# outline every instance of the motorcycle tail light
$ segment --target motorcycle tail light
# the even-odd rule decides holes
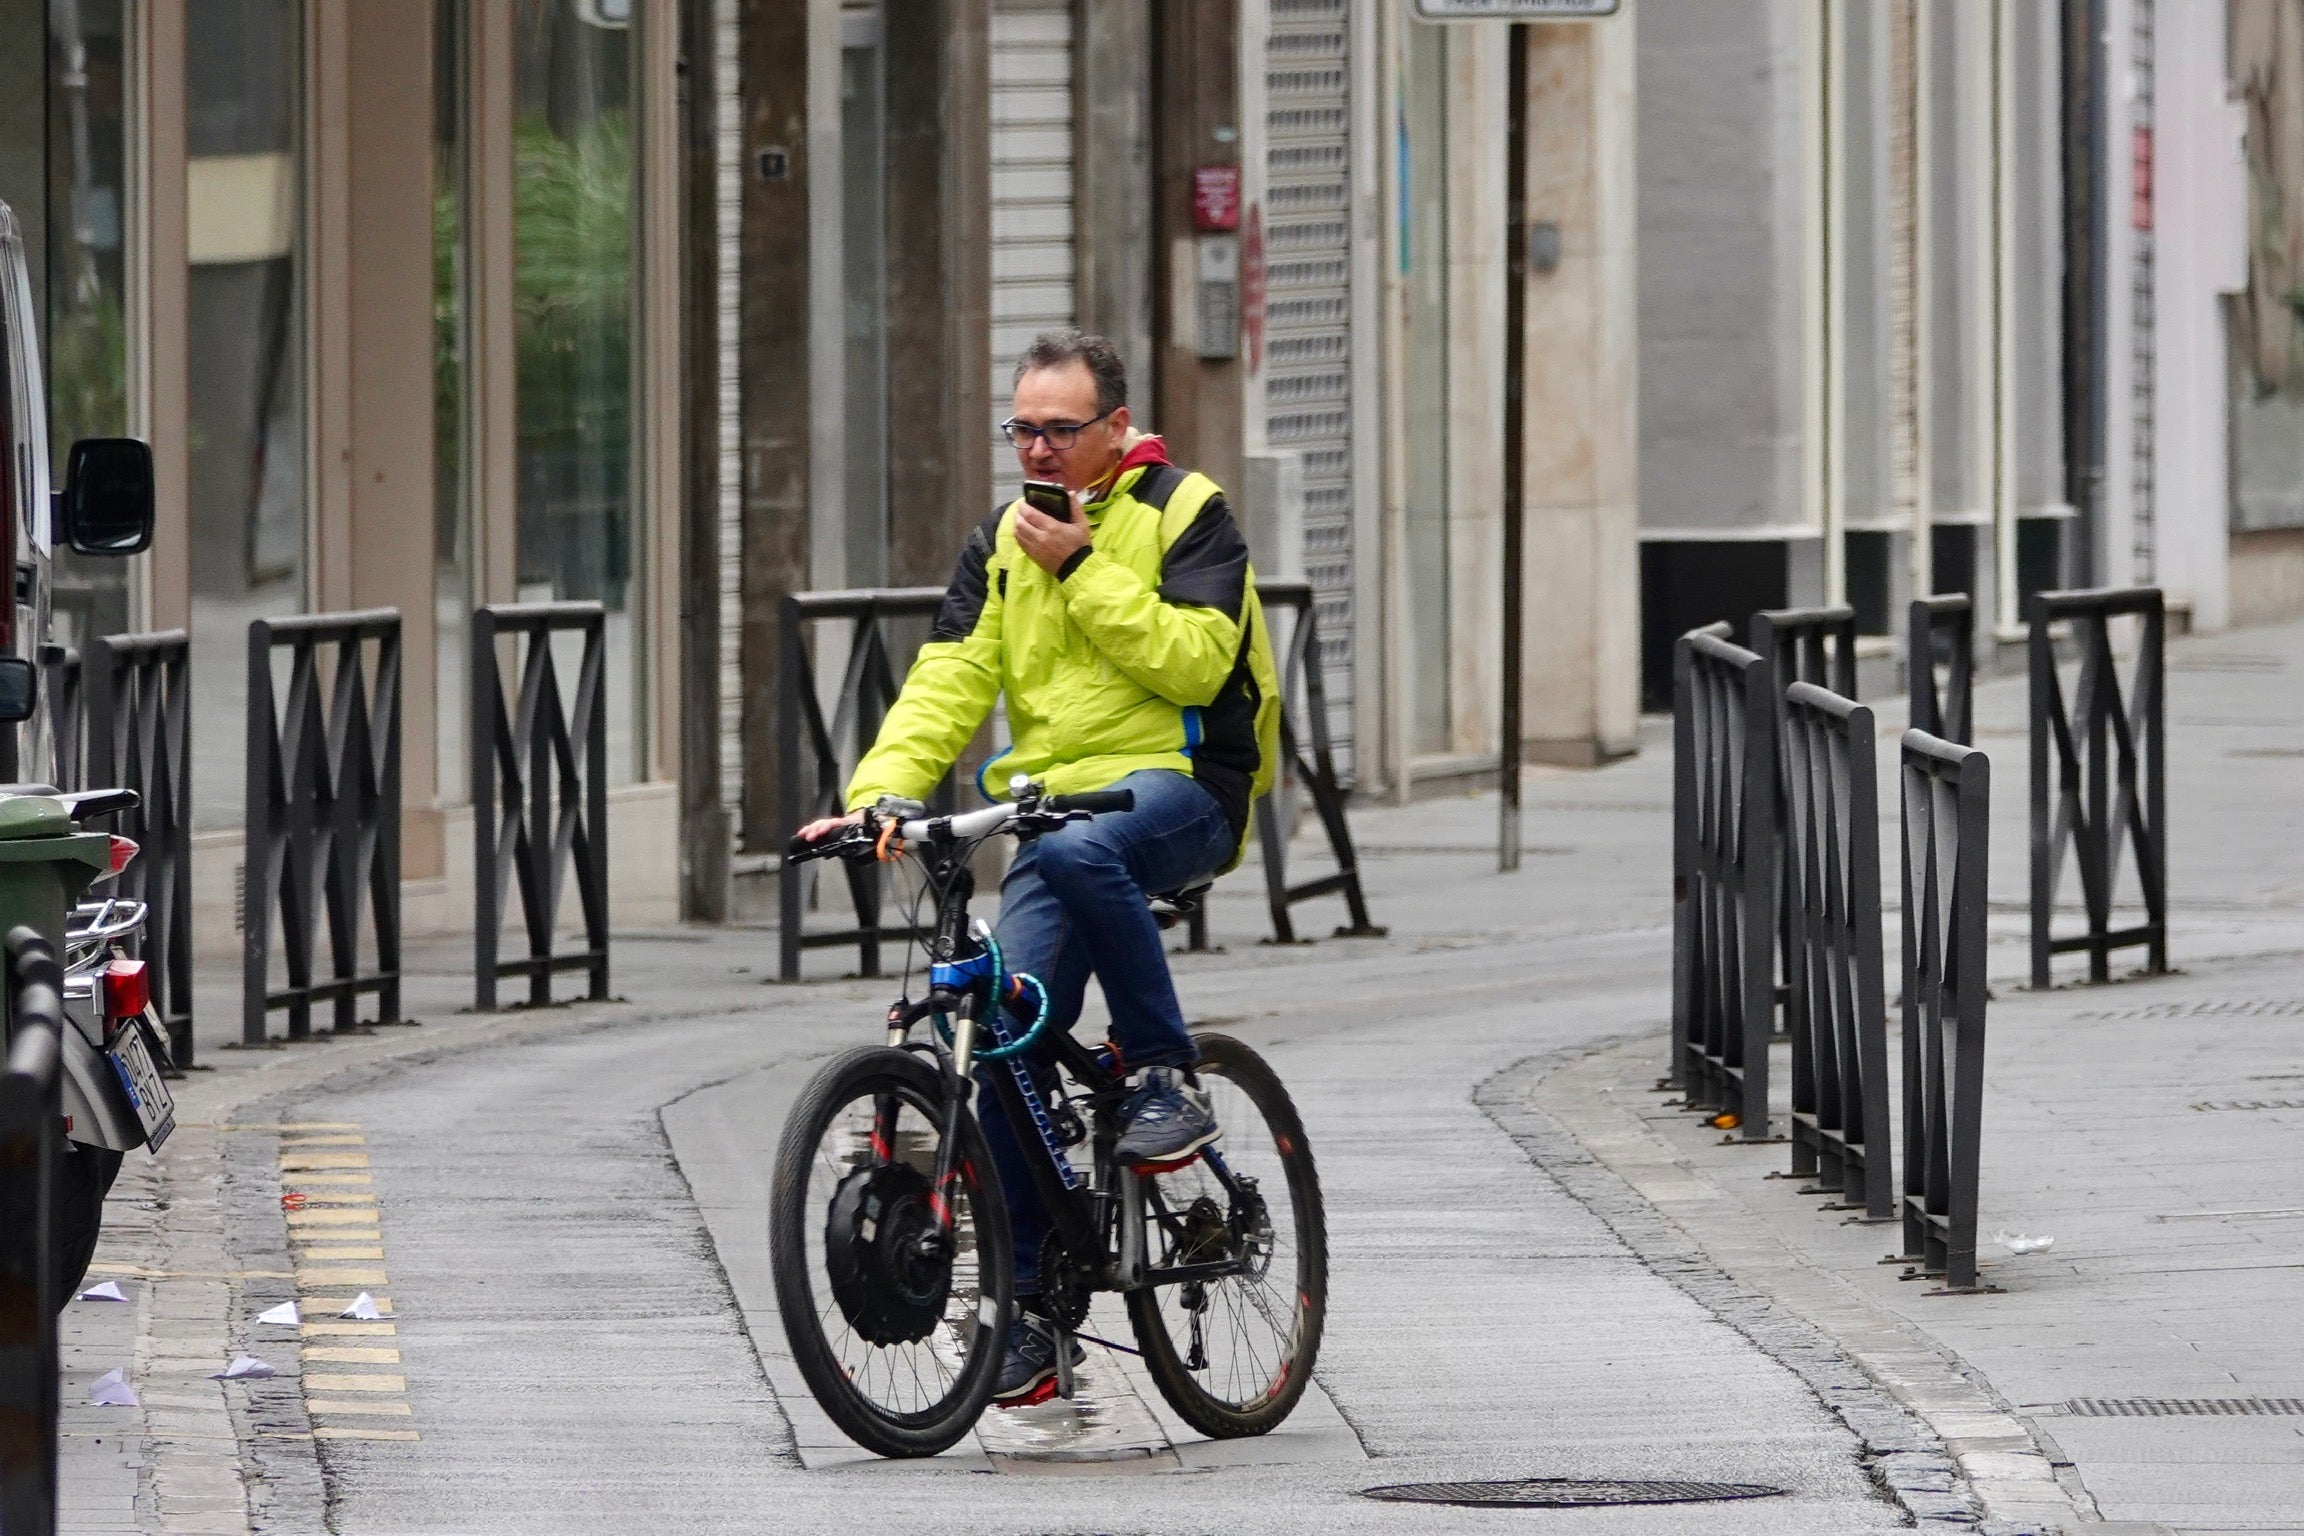
[[[108,963],[102,974],[102,1010],[107,1021],[138,1017],[145,1011],[150,1001],[149,978],[145,962],[138,960],[114,959]]]
[[[110,838],[108,867],[105,878],[119,875],[139,853],[139,844],[134,840],[114,833]]]

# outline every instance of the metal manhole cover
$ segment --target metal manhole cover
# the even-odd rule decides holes
[[[2137,1417],[2304,1416],[2304,1398],[2242,1398],[2174,1399],[2128,1398],[2076,1398],[2064,1403],[2064,1412],[2071,1416],[2096,1418]]]
[[[1786,1489],[1764,1485],[1665,1480],[1613,1480],[1521,1479],[1511,1480],[1417,1483],[1385,1486],[1363,1490],[1364,1497],[1382,1501],[1494,1507],[1549,1508],[1650,1505],[1741,1500],[1786,1495]]]

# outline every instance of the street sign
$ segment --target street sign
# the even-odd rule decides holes
[[[1617,14],[1622,0],[1415,0],[1416,16],[1427,21],[1576,21],[1596,19]]]

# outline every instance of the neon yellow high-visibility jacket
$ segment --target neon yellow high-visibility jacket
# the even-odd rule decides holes
[[[1106,788],[1138,769],[1171,769],[1191,774],[1222,804],[1243,852],[1249,808],[1272,784],[1279,751],[1279,686],[1245,545],[1219,489],[1207,477],[1168,465],[1150,440],[1133,452],[1111,490],[1084,510],[1093,530],[1091,544],[1053,574],[1026,556],[1014,538],[1014,503],[997,511],[971,532],[932,629],[878,735],[847,786],[848,808],[868,806],[884,794],[924,800],[1003,694],[1012,744],[977,775],[988,798],[1018,772],[1058,794]]]

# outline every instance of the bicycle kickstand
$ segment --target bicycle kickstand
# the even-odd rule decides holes
[[[1059,1326],[1056,1330],[1056,1395],[1067,1402],[1074,1399],[1076,1389],[1075,1368],[1073,1361],[1073,1351],[1075,1347],[1075,1336],[1072,1330]]]

